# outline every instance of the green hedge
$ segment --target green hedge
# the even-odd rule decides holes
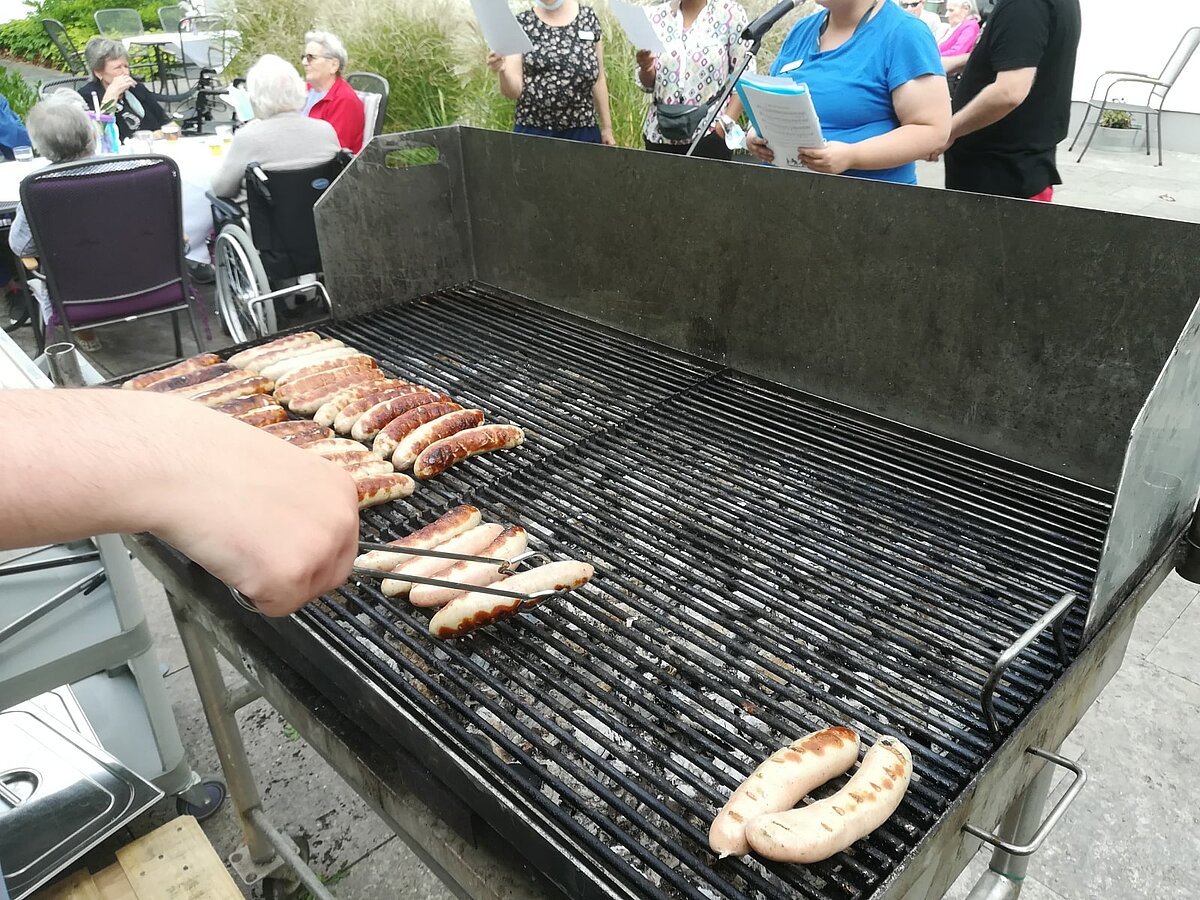
[[[81,53],[88,39],[98,34],[93,16],[96,10],[114,8],[137,8],[147,30],[160,30],[160,25],[157,10],[168,2],[155,2],[139,5],[126,0],[25,0],[31,11],[28,18],[0,25],[0,52],[24,60],[66,70],[64,61],[47,36],[40,21],[45,18],[53,18],[63,23]]]

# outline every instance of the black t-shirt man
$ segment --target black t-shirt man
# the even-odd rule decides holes
[[[952,144],[945,153],[946,188],[1020,198],[1032,198],[1061,181],[1055,161],[1056,146],[1068,134],[1071,92],[1081,27],[1080,0],[999,0],[983,29],[981,36],[967,63],[953,100]]]

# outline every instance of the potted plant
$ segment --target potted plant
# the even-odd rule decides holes
[[[1142,149],[1142,126],[1135,124],[1131,113],[1121,109],[1106,109],[1100,116],[1099,125],[1093,144],[1095,148],[1119,151],[1133,151]],[[1124,102],[1118,99],[1117,103]]]

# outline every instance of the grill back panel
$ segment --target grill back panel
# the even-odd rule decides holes
[[[339,316],[349,316],[474,277],[715,362],[1111,490],[1115,488],[1130,427],[1200,293],[1196,225],[1022,201],[678,158],[479,130],[451,128],[375,139],[317,206],[323,258]],[[416,144],[437,147],[443,157],[434,165],[390,169],[384,164],[391,150]]]

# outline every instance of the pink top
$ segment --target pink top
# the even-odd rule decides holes
[[[980,35],[981,27],[977,19],[970,18],[965,20],[954,29],[950,33],[944,40],[939,43],[939,52],[942,57],[955,56],[971,53]]]

